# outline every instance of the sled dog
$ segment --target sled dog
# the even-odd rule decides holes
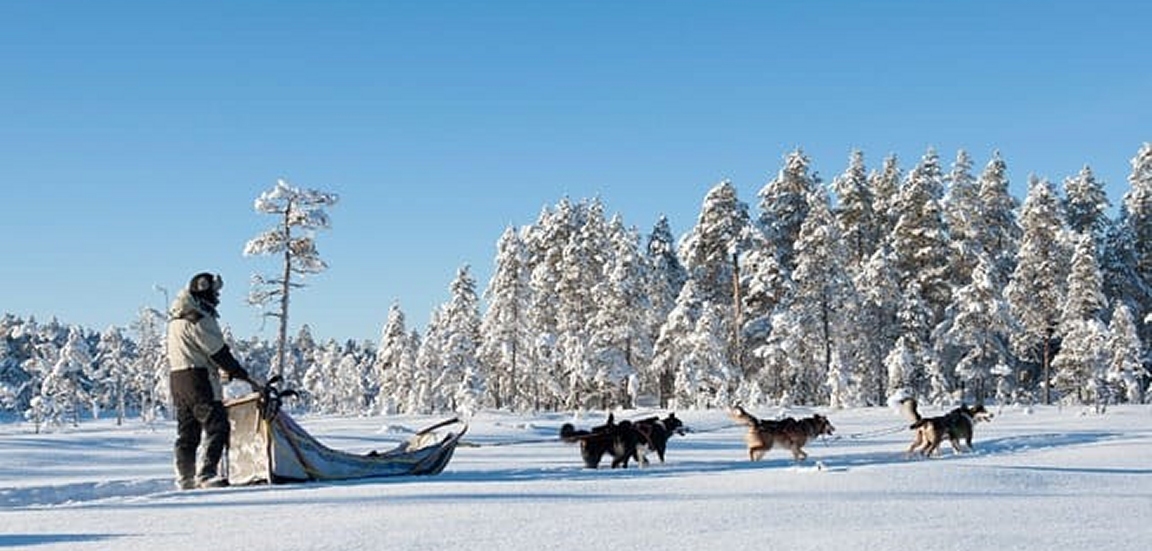
[[[627,420],[616,423],[613,414],[610,413],[605,424],[594,427],[589,430],[577,429],[570,423],[565,423],[560,430],[560,439],[565,442],[580,444],[581,456],[586,468],[597,468],[604,455],[611,455],[611,468],[627,468],[629,460],[634,459],[641,466],[645,466],[648,462],[641,448],[643,439],[633,423]]]
[[[833,434],[834,428],[827,417],[817,414],[807,418],[797,419],[790,417],[779,420],[764,420],[756,418],[738,405],[730,411],[730,416],[738,422],[749,427],[744,440],[748,447],[750,461],[757,461],[776,444],[786,447],[791,451],[795,461],[799,462],[809,457],[802,447],[810,440],[819,436]]]
[[[656,416],[634,421],[633,425],[639,434],[642,448],[654,450],[658,457],[660,463],[664,463],[668,440],[675,434],[683,435],[685,431],[682,421],[676,417],[674,411],[662,419]],[[642,450],[642,454],[647,450]]]
[[[950,441],[954,454],[973,450],[972,442],[974,423],[981,421],[990,421],[994,415],[981,404],[971,407],[964,404],[941,416],[923,417],[918,411],[918,404],[914,398],[908,398],[901,401],[902,410],[912,423],[909,428],[914,431],[913,441],[906,452],[908,456],[916,454],[926,457],[932,457],[939,454],[939,448],[946,437]]]

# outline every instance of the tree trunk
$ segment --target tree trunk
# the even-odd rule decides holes
[[[279,319],[278,346],[276,368],[271,377],[283,376],[286,356],[286,347],[291,267],[292,254],[291,249],[291,229],[289,217],[293,204],[289,202],[285,209],[284,216],[285,247],[283,272],[282,276]]]

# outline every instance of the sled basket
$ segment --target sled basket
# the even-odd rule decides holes
[[[316,481],[328,481],[411,475],[434,475],[441,472],[449,462],[467,426],[457,419],[451,419],[420,431],[407,441],[388,451],[356,454],[329,448],[313,437],[276,404],[267,403],[280,398],[265,391],[251,394],[225,403],[231,427],[226,469],[230,485]],[[463,425],[461,429],[439,438],[432,431],[437,428],[459,423]]]

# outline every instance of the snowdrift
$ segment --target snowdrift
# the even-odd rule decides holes
[[[279,408],[279,397],[274,391],[264,390],[225,403],[232,429],[227,456],[226,474],[231,485],[345,480],[378,477],[414,475],[434,475],[440,473],[449,462],[467,426],[439,438],[433,430],[460,422],[455,418],[422,430],[392,450],[361,455],[333,449],[322,444]]]

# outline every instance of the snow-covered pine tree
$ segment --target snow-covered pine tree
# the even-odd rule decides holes
[[[1050,182],[1031,176],[1029,184],[1029,191],[1019,215],[1022,232],[1017,264],[1005,289],[1005,296],[1017,325],[1011,339],[1012,348],[1018,358],[1035,363],[1038,369],[1029,370],[1022,376],[1025,387],[1040,388],[1043,404],[1051,403],[1050,391],[1051,365],[1067,283],[1067,269],[1069,253],[1064,242],[1063,216],[1057,195]]]
[[[333,193],[293,187],[285,179],[278,179],[276,185],[258,196],[253,206],[257,212],[277,216],[276,225],[247,242],[243,250],[244,256],[280,256],[279,274],[270,276],[254,274],[252,278],[253,286],[248,298],[249,304],[263,308],[272,303],[277,303],[276,309],[263,315],[277,318],[279,323],[277,362],[272,371],[271,375],[282,375],[288,346],[287,330],[291,290],[304,286],[299,280],[309,275],[317,274],[327,269],[327,265],[320,257],[315,245],[315,232],[331,228],[330,219],[325,209],[338,203],[338,196]]]

